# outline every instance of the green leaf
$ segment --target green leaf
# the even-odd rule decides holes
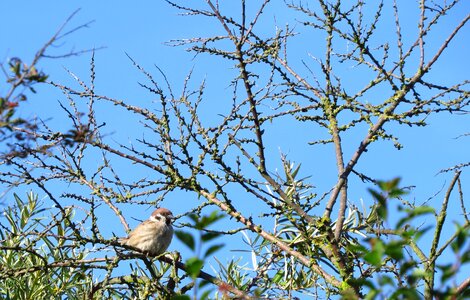
[[[224,247],[224,244],[217,244],[212,246],[205,252],[204,257],[205,258],[206,258],[220,249]]]
[[[461,257],[461,263],[463,264],[469,262],[470,262],[470,251],[464,251],[464,252]]]
[[[438,268],[442,271],[441,282],[441,283],[445,283],[447,280],[455,275],[457,270],[454,268],[452,264],[447,264],[445,265],[438,265],[437,268]]]
[[[200,297],[201,298],[198,298],[202,300],[209,299],[209,296],[212,291],[210,290],[206,290],[208,291],[203,292]]]
[[[415,288],[411,288],[405,287],[407,288],[400,288],[391,295],[390,299],[402,299],[417,300],[421,300],[422,298],[421,296]]]
[[[174,300],[191,300],[191,297],[187,295],[174,295],[169,299]]]
[[[456,234],[457,234],[455,240],[451,243],[451,247],[454,253],[458,253],[462,248],[466,241],[467,235],[468,234],[464,227],[461,226],[457,223],[455,223],[456,227],[457,227]]]
[[[208,281],[204,280],[201,280],[199,284],[199,288],[202,288],[208,285],[211,285],[212,283]]]
[[[186,271],[189,276],[194,279],[196,279],[200,272],[203,266],[203,261],[196,257],[193,257],[186,260]]]
[[[354,254],[359,255],[363,254],[364,253],[368,252],[368,249],[362,245],[358,244],[349,244],[345,246],[348,251]]]
[[[400,236],[404,239],[407,240],[413,238],[416,240],[418,239],[415,237],[417,233],[417,230],[414,228],[409,226],[405,226],[407,227],[402,229],[404,230],[400,232]]]
[[[374,266],[379,267],[382,265],[382,259],[385,249],[382,241],[377,239],[373,239],[372,241],[374,244],[372,251],[371,251],[364,255],[364,259],[369,263]]]
[[[385,275],[379,277],[378,281],[381,286],[389,285],[391,286],[395,286],[395,281],[392,277]]]
[[[16,223],[14,219],[14,213],[10,208],[9,210],[8,208],[7,213],[5,216],[8,221],[9,222],[11,227],[10,230],[14,235],[19,234],[17,233],[21,232]]]
[[[364,278],[351,278],[347,280],[347,282],[348,284],[354,287],[362,288],[367,287],[371,290],[376,290],[376,288],[373,282]]]
[[[300,162],[299,164],[291,173],[292,178],[295,179],[300,169],[301,165]]]
[[[37,80],[39,82],[45,82],[48,78],[50,76],[46,75],[44,75],[40,76]]]
[[[199,216],[195,214],[190,214],[188,217],[196,224],[199,222]]]
[[[6,120],[9,121],[10,121],[11,118],[15,112],[15,110],[13,109],[9,109],[6,114],[5,117]]]
[[[414,208],[412,212],[413,216],[423,215],[424,214],[435,213],[435,209],[433,207],[429,206],[421,206]]]
[[[176,230],[175,233],[176,237],[183,243],[192,250],[194,251],[195,249],[195,240],[193,236],[189,233],[185,232],[186,231]]]
[[[369,193],[373,194],[372,195],[379,203],[384,204],[386,200],[386,198],[380,193],[372,189],[368,189]]]
[[[379,290],[372,289],[367,295],[366,294],[365,300],[371,300],[376,299],[377,295],[379,294]]]
[[[413,285],[420,280],[426,277],[429,273],[430,272],[423,269],[414,269],[411,275],[407,277],[407,280],[409,285]]]
[[[280,271],[278,271],[274,276],[272,280],[272,282],[276,283],[277,285],[280,281],[281,283],[281,281],[283,278],[284,277],[282,272]]]
[[[407,194],[407,192],[402,189],[399,188],[399,184],[401,180],[402,179],[398,177],[389,181],[379,181],[378,184],[381,190],[387,193],[388,198],[396,198],[402,195]]]
[[[196,228],[199,229],[204,229],[210,225],[214,223],[218,220],[223,218],[225,216],[223,215],[218,213],[218,211],[213,211],[210,215],[206,216],[203,216],[196,224]]]
[[[435,213],[435,209],[429,206],[419,206],[421,207],[416,207],[412,209],[406,209],[407,213],[409,214],[405,217],[401,218],[397,224],[396,225],[396,229],[400,229],[406,223],[416,217],[419,216],[431,213]]]
[[[29,212],[26,206],[22,206],[24,207],[21,207],[21,214],[20,223],[20,227],[23,228],[25,227],[29,219]]]
[[[417,241],[428,231],[434,228],[432,227],[434,226],[430,225],[428,226],[420,227],[420,229],[415,231],[415,233],[414,240]]]
[[[64,235],[64,230],[61,224],[59,224],[61,223],[57,224],[57,233],[58,237],[63,237]]]
[[[17,62],[14,63],[16,64],[10,64],[10,69],[15,75],[19,77],[20,75],[20,73],[21,61],[17,61]]]
[[[201,235],[201,240],[205,242],[209,241],[216,238],[220,236],[222,234],[215,232],[206,232]]]
[[[398,188],[401,178],[397,177],[389,181],[378,181],[378,185],[382,191],[389,192],[397,188]]]
[[[385,245],[385,254],[396,260],[400,260],[403,259],[404,255],[403,254],[403,247],[405,244],[405,242],[403,241],[391,241],[391,242]]]
[[[386,220],[387,218],[387,211],[386,200],[385,196],[375,190],[369,189],[369,191],[372,195],[377,201],[378,202],[375,206],[375,211],[379,218],[383,220]]]

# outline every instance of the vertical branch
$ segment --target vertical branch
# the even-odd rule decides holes
[[[245,21],[243,21],[242,26],[241,44],[245,43],[248,38],[252,32],[253,29],[255,24],[256,24],[264,9],[270,0],[264,0],[263,4],[262,4],[253,20],[250,24],[250,26],[247,30],[245,26]],[[245,18],[245,1],[243,1],[243,18]],[[246,34],[245,32],[246,30]]]
[[[425,0],[421,0],[420,3],[420,19],[418,25],[419,35],[418,40],[420,52],[420,59],[418,69],[422,70],[422,69],[424,65],[425,56],[424,49],[424,40],[423,40],[425,33],[424,24],[425,18],[426,20],[425,13]]]
[[[387,121],[389,114],[391,114],[399,104],[410,88],[409,86],[405,86],[402,90],[398,91],[392,98],[393,103],[380,117],[374,125],[370,128],[368,133],[364,139],[360,143],[356,151],[351,158],[345,168],[334,188],[330,197],[329,201],[326,206],[324,216],[329,218],[331,214],[332,209],[341,190],[346,183],[349,175],[359,160],[362,155],[366,150],[368,146],[373,140],[377,133]]]
[[[402,39],[400,20],[399,16],[398,5],[396,1],[397,0],[393,0],[393,7],[395,18],[396,35],[397,39],[396,44],[397,42],[398,56],[398,61],[401,63],[398,63],[400,75],[400,80],[405,83],[405,77],[404,66],[405,64],[400,62],[404,62],[403,44]]]
[[[457,182],[458,186],[459,195],[460,203],[462,211],[462,214],[467,223],[470,223],[469,217],[467,212],[466,209],[465,205],[463,192],[461,183],[461,179],[459,178]]]
[[[429,256],[429,262],[427,266],[427,271],[425,279],[425,299],[432,299],[433,295],[434,283],[435,272],[436,252],[441,237],[441,233],[447,214],[447,209],[449,200],[452,192],[460,176],[461,171],[457,171],[454,176],[445,195],[441,208],[441,210],[437,218],[437,222],[436,226]]]
[[[338,177],[341,177],[344,173],[344,166],[342,146],[341,138],[339,132],[337,114],[337,97],[336,97],[331,79],[332,68],[331,64],[333,32],[335,17],[326,5],[323,2],[321,3],[325,17],[325,29],[327,33],[326,44],[326,51],[325,66],[323,67],[323,71],[326,81],[326,92],[323,109],[328,117],[330,134],[332,135],[332,139],[334,144],[336,159],[338,173]],[[344,221],[347,201],[347,175],[344,179],[345,183],[341,188],[341,192],[340,205],[334,235],[335,239],[339,240],[341,234]]]
[[[258,104],[252,91],[252,86],[250,82],[249,73],[247,69],[247,65],[244,58],[243,50],[244,40],[240,39],[233,35],[220,13],[210,0],[207,0],[207,2],[235,45],[236,59],[240,62],[238,66],[240,70],[241,76],[247,96],[250,107],[250,113],[253,119],[255,133],[256,139],[256,143],[258,150],[257,154],[258,158],[258,171],[263,178],[269,183],[285,202],[297,212],[303,219],[312,224],[314,223],[313,218],[306,213],[298,204],[292,202],[289,198],[283,191],[281,187],[269,174],[266,167],[266,162],[263,137],[263,131],[261,128],[261,123],[259,117],[259,113],[257,109]],[[260,9],[259,14],[262,13]],[[264,6],[267,2],[262,5]]]
[[[416,72],[405,85],[401,87],[401,89],[396,91],[392,97],[386,101],[390,103],[388,107],[383,112],[375,124],[370,128],[368,133],[359,146],[346,166],[342,175],[339,179],[333,190],[328,203],[326,207],[324,216],[329,217],[332,211],[332,209],[343,186],[346,184],[347,178],[359,159],[378,132],[387,121],[389,121],[391,116],[407,94],[416,84],[421,81],[422,77],[430,70],[433,65],[440,57],[444,51],[449,45],[451,41],[455,38],[457,34],[465,25],[470,19],[470,14],[468,14],[454,29],[434,55],[422,68],[418,68]]]

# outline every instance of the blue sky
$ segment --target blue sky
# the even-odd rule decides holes
[[[169,40],[224,33],[218,23],[207,18],[178,16],[178,11],[162,1],[143,1],[139,2],[121,1],[82,1],[74,3],[67,1],[1,1],[0,6],[3,26],[0,27],[0,59],[2,63],[13,57],[19,57],[27,62],[74,10],[82,8],[67,28],[71,28],[95,20],[91,25],[67,37],[62,44],[50,49],[50,54],[62,54],[72,49],[77,50],[103,46],[107,48],[95,52],[97,93],[130,101],[145,106],[154,99],[136,83],[146,81],[127,57],[126,53],[162,81],[153,65],[162,69],[173,86],[175,94],[179,94],[186,75],[194,68],[191,86],[196,89],[202,80],[207,80],[206,102],[202,104],[202,113],[207,122],[216,122],[227,109],[225,103],[231,99],[229,80],[237,74],[233,66],[216,58],[194,55],[185,51],[184,47],[171,47],[165,44]],[[390,179],[399,176],[403,178],[402,184],[416,186],[409,199],[421,203],[448,186],[452,174],[436,175],[440,170],[469,160],[470,138],[455,138],[470,131],[468,115],[451,115],[445,113],[427,118],[430,125],[424,128],[391,127],[392,132],[397,133],[404,148],[398,152],[389,141],[373,144],[358,165],[358,169],[375,178]],[[313,126],[299,130],[287,121],[275,123],[268,138],[273,171],[280,167],[279,152],[287,153],[291,160],[302,163],[302,176],[308,176],[320,195],[330,189],[336,178],[336,170],[331,146],[307,146],[306,143],[324,134]],[[469,40],[470,31],[467,25],[448,51],[445,57],[433,70],[433,79],[445,83],[468,79],[470,45]],[[90,54],[85,54],[77,57],[55,60],[43,59],[39,66],[50,75],[50,80],[64,84],[76,85],[65,69],[85,80],[89,78]],[[48,86],[38,87],[39,93],[21,110],[21,114],[46,118],[51,117],[50,124],[61,126],[59,101],[67,102],[59,91]],[[285,26],[286,22],[303,30],[297,22],[303,18],[284,8],[280,0],[274,3],[263,17],[258,31],[265,35],[274,35],[276,28]],[[110,111],[103,107],[101,116],[108,124],[109,131],[114,139],[124,141],[139,134],[138,124],[132,119],[117,110]],[[294,38],[291,63],[302,69],[301,59],[313,64],[310,56],[321,55],[322,38],[306,32],[302,39]],[[436,34],[431,35],[427,44],[432,52],[469,10],[470,2],[464,0],[457,11],[445,20]],[[416,33],[416,1],[398,1],[401,8],[402,20],[405,25],[403,31],[413,37]],[[366,128],[361,127],[352,131],[351,135],[345,136],[345,159],[349,159],[365,133]],[[354,179],[350,185],[350,202],[359,203],[359,199],[370,200],[367,190],[367,186]],[[177,214],[183,212],[182,205],[186,205],[185,195],[177,193],[164,203]],[[368,79],[359,77],[350,68],[346,68],[344,74],[346,85],[351,87]],[[237,16],[237,1],[233,1],[223,8]],[[437,206],[444,196],[442,192],[429,203]],[[379,35],[376,40],[387,40],[387,28],[383,28],[384,35]],[[241,207],[248,212],[253,208],[242,202]],[[464,186],[470,177],[464,172],[462,178]],[[176,241],[169,249],[182,249]],[[148,213],[139,207],[134,214]],[[129,210],[127,217],[146,218],[134,215]],[[0,94],[5,93],[5,87],[0,85]],[[204,5],[204,1],[193,1],[198,5]],[[197,201],[194,196],[189,196],[191,200]],[[112,217],[111,222],[119,223]]]

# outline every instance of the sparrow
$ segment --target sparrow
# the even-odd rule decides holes
[[[171,211],[165,208],[158,208],[153,212],[149,218],[141,223],[133,230],[129,234],[127,238],[122,238],[118,241],[123,245],[126,245],[134,247],[153,256],[158,256],[165,252],[172,240],[174,229],[173,231],[172,222],[174,218]]]

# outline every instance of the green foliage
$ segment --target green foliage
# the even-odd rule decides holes
[[[193,233],[181,230],[176,230],[175,233],[176,237],[192,251],[195,255],[185,260],[185,271],[193,280],[196,287],[194,293],[196,296],[198,293],[198,288],[204,287],[207,283],[207,281],[203,281],[197,282],[197,279],[207,259],[211,258],[213,254],[224,247],[224,244],[213,244],[208,247],[208,243],[221,236],[222,236],[222,232],[214,231],[208,228],[215,226],[213,225],[218,221],[225,217],[217,211],[213,211],[208,215],[191,214],[188,216],[191,222],[188,226],[197,230]],[[206,299],[212,290],[210,289],[199,294],[197,299]],[[205,249],[203,254],[201,251]]]
[[[44,72],[36,70],[35,62],[29,66],[19,58],[14,57],[7,62],[8,68],[2,68],[4,72],[6,84],[9,88],[5,95],[0,95],[0,141],[7,141],[6,146],[9,148],[7,154],[11,156],[17,156],[24,157],[26,154],[22,148],[29,147],[29,142],[35,141],[35,136],[31,132],[37,129],[35,122],[23,118],[17,114],[18,109],[21,108],[22,103],[28,100],[26,90],[36,94],[34,86],[39,83],[45,83],[48,77]],[[14,127],[20,128],[24,130],[14,129]],[[2,149],[4,151],[8,149]]]
[[[193,251],[195,250],[195,240],[192,234],[189,233],[181,230],[176,230],[175,233],[176,237],[188,247]]]
[[[373,239],[371,240],[373,245],[371,251],[370,251],[366,254],[364,256],[365,261],[372,265],[376,267],[381,267],[383,262],[382,258],[385,252],[385,248],[383,243],[381,240],[377,239]]]
[[[76,267],[76,262],[83,260],[87,255],[86,251],[75,252],[65,245],[66,241],[66,236],[71,234],[71,228],[65,224],[65,216],[56,219],[51,211],[40,206],[37,195],[29,193],[25,202],[19,196],[14,195],[16,205],[7,208],[4,215],[6,222],[1,221],[0,239],[0,298],[9,299],[43,299],[67,297],[69,299],[83,299],[92,284],[92,277],[90,272]],[[74,218],[70,213],[66,218]]]
[[[419,207],[407,208],[403,209],[403,210],[407,215],[399,220],[396,225],[396,229],[402,228],[403,226],[411,221],[416,217],[428,214],[433,214],[435,213],[435,209],[431,207],[427,206],[421,206]]]
[[[376,270],[374,280],[368,279],[354,282],[367,291],[366,299],[375,299],[381,295],[389,295],[388,299],[423,299],[419,288],[425,280],[429,281],[433,273],[439,269],[441,286],[448,286],[457,273],[456,265],[465,263],[458,253],[464,249],[469,230],[468,224],[464,227],[457,225],[453,240],[450,244],[451,248],[456,255],[456,262],[437,266],[436,270],[429,269],[432,265],[417,246],[419,240],[430,227],[416,226],[416,219],[424,215],[435,215],[435,209],[428,206],[410,206],[404,207],[399,198],[404,194],[398,186],[399,179],[395,179],[389,182],[379,182],[380,191],[370,190],[371,194],[381,208],[385,212],[379,215],[380,220],[377,224],[390,223],[388,217],[390,209],[386,206],[392,198],[397,198],[398,204],[398,211],[405,216],[394,216],[396,223],[394,227],[396,231],[389,231],[386,237],[379,229],[375,233],[376,237],[370,237],[364,240],[371,245],[369,250],[364,251],[359,248],[349,248],[351,252],[361,257]],[[447,298],[454,296],[455,291],[451,289],[439,290],[440,297]],[[395,274],[399,281],[387,275],[387,271]],[[402,282],[407,284],[402,286]]]
[[[172,296],[171,299],[172,300],[190,300],[191,298],[190,296],[186,295],[174,295],[176,296]]]
[[[203,266],[204,263],[205,262],[200,259],[196,257],[192,257],[188,259],[187,259],[185,265],[186,263],[186,270],[188,274],[189,274],[191,278],[196,279],[198,276]]]

